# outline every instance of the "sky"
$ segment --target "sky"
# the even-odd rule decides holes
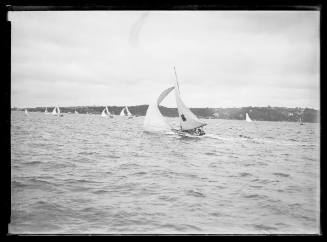
[[[291,107],[304,107],[320,109],[320,58],[319,11],[17,11],[8,13],[12,28],[11,45],[11,107],[84,106],[88,105],[129,106],[153,103],[163,90],[174,85],[174,66],[176,67],[182,99],[188,107],[205,107],[218,108],[256,106]],[[175,108],[174,95],[170,94],[162,105]]]

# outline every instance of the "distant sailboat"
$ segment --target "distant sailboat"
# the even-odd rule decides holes
[[[102,117],[107,117],[106,110],[107,109],[104,109],[101,114]]]
[[[75,110],[74,113],[77,114],[79,113]]]
[[[106,114],[111,118],[113,118],[113,116],[109,111],[107,105],[105,109],[106,110]]]
[[[107,105],[103,111],[102,110],[101,116],[104,117],[108,117],[113,118],[113,116],[109,111]]]
[[[155,103],[150,105],[147,110],[143,126],[145,131],[154,132],[161,132],[172,131],[177,134],[183,136],[201,136],[205,134],[202,127],[208,124],[200,121],[182,101],[180,95],[179,85],[178,84],[176,71],[175,70],[176,81],[174,86],[167,89],[162,92]],[[160,104],[173,89],[175,89],[175,98],[179,116],[179,128],[174,128],[168,123],[160,112],[159,107]]]
[[[57,115],[59,118],[59,116],[62,117],[63,115],[60,111],[60,110],[58,106],[54,108],[52,112],[52,115]]]
[[[60,111],[59,106],[57,106],[57,110],[58,116],[63,117],[63,115]]]
[[[246,121],[248,122],[252,122],[251,118],[249,116],[247,112],[246,115]]]
[[[57,108],[55,106],[51,114],[53,115],[57,115],[57,111],[56,110]]]
[[[25,115],[28,115],[28,112],[26,108],[25,111]]]
[[[125,107],[127,114],[128,119],[129,118],[133,118],[134,117],[129,110],[127,106]]]
[[[129,110],[127,106],[125,106],[122,110],[120,114],[120,116],[125,116],[129,118],[133,118],[134,117]]]
[[[125,108],[125,106],[120,113],[120,116],[125,116],[125,111],[124,113]]]
[[[48,109],[47,111],[47,107],[46,106],[45,113],[45,114],[49,114]]]

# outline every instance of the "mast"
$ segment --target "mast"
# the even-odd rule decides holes
[[[174,67],[175,79],[177,84],[178,92],[180,92],[178,81],[176,70],[174,65]]]
[[[175,87],[176,85],[175,91],[175,97],[178,113],[179,114],[180,126],[182,131],[191,130],[207,125],[206,123],[200,121],[184,103],[181,99],[180,95],[179,86],[177,78],[177,75],[175,67],[174,68],[176,80]],[[177,87],[178,90],[176,90]]]

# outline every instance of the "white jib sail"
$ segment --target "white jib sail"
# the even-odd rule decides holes
[[[144,123],[143,126],[145,131],[153,132],[157,132],[170,131],[172,127],[170,126],[164,117],[161,113],[159,109],[160,104],[164,99],[175,87],[170,87],[162,92],[155,103],[149,105],[148,109],[147,110],[146,115],[144,119]]]
[[[58,105],[57,107],[57,112],[58,116],[60,114],[60,110]]]
[[[107,116],[106,111],[106,109],[104,109],[101,114],[102,117],[106,117]]]
[[[200,121],[182,101],[180,95],[179,88],[177,80],[177,76],[176,74],[175,93],[175,97],[178,111],[180,123],[180,126],[182,130],[190,130],[201,127],[207,125],[206,123]]]
[[[55,107],[52,112],[53,115],[56,115],[57,114],[56,107]]]
[[[120,114],[120,116],[125,116],[124,110],[126,109],[124,108],[123,108]]]
[[[247,112],[246,115],[246,121],[248,122],[252,122],[251,118],[249,116]]]
[[[109,111],[107,105],[105,109],[106,110],[106,114],[110,116],[111,114]]]
[[[126,116],[132,116],[132,115],[127,106],[125,107],[127,114]]]

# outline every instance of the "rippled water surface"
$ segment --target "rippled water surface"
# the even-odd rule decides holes
[[[31,113],[27,116],[22,112],[13,111],[11,115],[11,144],[12,200],[11,223],[8,230],[12,233],[107,233],[225,233],[229,234],[260,233],[319,233],[319,222],[320,133],[319,124],[310,124],[300,125],[296,123],[259,121],[250,123],[244,121],[211,119],[205,120],[208,124],[205,129],[209,136],[204,138],[179,138],[173,135],[156,135],[143,132],[142,127],[144,116],[132,119],[116,116],[112,119],[103,118],[98,115],[76,114],[65,114],[64,118],[40,113]],[[176,122],[176,118],[169,121]]]

